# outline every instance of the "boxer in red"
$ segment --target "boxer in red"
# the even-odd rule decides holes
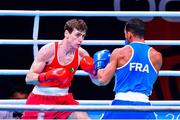
[[[80,47],[80,46],[84,39],[87,30],[87,26],[85,22],[81,19],[72,19],[67,21],[64,27],[64,40],[60,41],[49,43],[42,47],[38,53],[26,77],[26,83],[35,85],[32,91],[27,100],[26,105],[37,105],[41,104],[50,105],[78,105],[79,103],[74,99],[72,94],[68,92],[72,80],[80,63],[81,68],[88,72],[91,78],[92,79],[97,78],[93,75],[96,73],[94,69],[93,60],[89,55],[89,53],[84,49]],[[56,111],[50,112],[52,111],[45,111],[41,116],[38,112],[30,111],[25,111],[23,114],[22,119],[36,119],[42,116],[46,119],[89,119],[87,113],[83,112]]]

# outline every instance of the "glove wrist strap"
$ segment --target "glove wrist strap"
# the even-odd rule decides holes
[[[45,73],[41,73],[40,75],[39,73],[38,80],[40,83],[45,81],[46,79],[46,74]]]

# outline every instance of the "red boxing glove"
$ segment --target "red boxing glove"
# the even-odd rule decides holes
[[[66,69],[64,68],[59,68],[51,70],[50,71],[39,74],[38,79],[39,82],[44,82],[57,80],[61,83],[63,83],[68,80],[68,73]]]
[[[89,74],[95,75],[96,73],[94,63],[94,59],[89,56],[84,56],[86,57],[82,58],[81,62],[80,60],[80,65],[81,69],[85,71],[86,72],[91,73]]]

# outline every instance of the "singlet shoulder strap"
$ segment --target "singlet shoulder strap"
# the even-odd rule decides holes
[[[54,53],[54,58],[53,62],[58,63],[58,55],[57,57],[58,49],[58,42],[55,42],[55,47],[54,51],[55,55]]]
[[[79,53],[77,48],[75,51],[73,62],[73,63],[78,64]]]

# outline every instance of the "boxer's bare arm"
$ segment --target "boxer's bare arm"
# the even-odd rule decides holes
[[[33,62],[33,65],[32,63],[31,67],[26,76],[26,80],[25,78],[27,84],[36,84],[40,82],[38,82],[38,78],[39,72],[40,74],[43,70],[45,66],[49,61],[52,57],[54,53],[54,48],[53,44],[49,43],[51,44],[48,44],[44,46],[41,48]]]
[[[110,57],[110,61],[104,69],[99,69],[98,72],[98,77],[99,81],[101,84],[102,85],[107,85],[111,80],[114,75],[117,65],[118,61],[117,55],[118,57],[118,49],[115,49],[112,53]]]
[[[150,59],[156,70],[159,71],[162,65],[162,57],[161,53],[152,48],[151,47],[150,55]]]

